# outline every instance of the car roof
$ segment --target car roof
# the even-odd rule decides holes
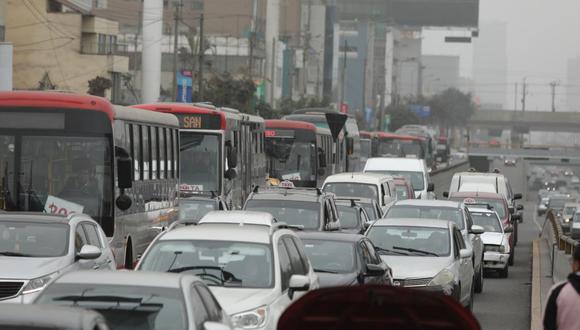
[[[331,194],[323,192],[319,193],[316,189],[292,188],[294,189],[274,188],[270,188],[255,192],[251,195],[250,200],[282,200],[280,199],[295,201],[301,201],[318,202],[322,198],[326,197]]]
[[[27,222],[50,223],[57,223],[68,224],[73,220],[77,218],[82,218],[83,220],[87,220],[92,219],[86,215],[74,215],[66,216],[56,215],[38,212],[0,212],[0,221],[20,221]]]
[[[55,280],[55,283],[103,285],[155,287],[172,288],[180,288],[183,277],[193,275],[183,274],[177,274],[158,272],[132,271],[76,271],[72,272],[67,272]]]
[[[424,160],[420,159],[410,158],[394,158],[383,157],[379,158],[372,158],[368,159],[363,170],[367,171],[369,170],[378,171],[382,170],[389,171],[424,171],[425,167]]]
[[[472,192],[465,191],[461,192],[454,192],[450,193],[449,198],[454,198],[452,197],[461,198],[476,198],[493,199],[504,200],[504,196],[502,194],[487,192]]]
[[[231,224],[217,224],[207,223],[202,225],[181,227],[175,229],[167,232],[160,236],[159,241],[173,240],[196,241],[227,241],[268,244],[271,242],[271,231],[270,227],[259,225],[243,225],[243,226]]]
[[[347,173],[334,174],[326,178],[324,184],[331,183],[352,183],[375,184],[383,181],[392,180],[392,177],[388,175],[376,173],[351,172]]]
[[[394,226],[398,227],[402,226],[417,227],[442,228],[449,228],[453,223],[450,221],[446,221],[438,219],[411,218],[400,219],[395,218],[390,219],[380,219],[375,222],[372,226]]]
[[[331,241],[350,242],[355,243],[359,241],[366,236],[363,235],[348,233],[313,232],[298,232],[297,234],[300,239],[305,240],[320,240]]]
[[[37,304],[2,304],[0,311],[0,324],[7,325],[14,325],[36,327],[49,329],[54,328],[77,329],[83,326],[85,320],[92,319],[100,317],[103,322],[104,318],[98,313],[94,311],[75,307],[69,307],[53,305]]]
[[[457,201],[441,200],[432,200],[410,199],[402,200],[395,202],[394,206],[422,206],[435,207],[456,208],[460,208],[462,203]]]
[[[499,177],[503,178],[505,177],[504,174],[500,173],[486,172],[457,172],[459,173],[455,173],[454,176],[469,176],[476,177],[474,176],[485,177],[492,177],[494,178]]]

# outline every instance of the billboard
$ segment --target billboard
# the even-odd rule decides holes
[[[359,0],[355,1],[349,0],[337,0],[339,11],[339,15],[341,19],[370,19],[386,21],[393,25],[398,25],[416,27],[451,27],[474,28],[478,28],[479,8],[479,0]]]

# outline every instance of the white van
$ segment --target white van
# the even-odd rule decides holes
[[[375,199],[380,206],[384,214],[396,199],[395,183],[391,176],[375,173],[356,173],[344,173],[332,175],[326,178],[322,188],[326,192],[334,193],[338,197],[353,197]]]
[[[500,194],[505,197],[509,207],[515,207],[515,201],[522,198],[522,193],[513,193],[510,182],[506,176],[500,173],[465,172],[460,172],[454,174],[450,184],[449,191],[444,193],[444,197],[445,197],[454,192],[474,191],[481,192],[492,192]]]
[[[416,199],[435,199],[434,186],[431,181],[428,169],[424,160],[420,159],[402,158],[372,158],[367,160],[364,169],[364,173],[379,173],[392,176],[393,177],[403,177],[410,181],[415,192]]]

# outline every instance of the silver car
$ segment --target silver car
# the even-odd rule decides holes
[[[30,303],[50,281],[60,274],[75,270],[111,270],[116,268],[114,257],[105,235],[99,224],[86,215],[79,214],[66,217],[37,213],[0,213],[0,302],[17,303]]]
[[[392,269],[395,286],[424,289],[439,292],[452,297],[465,306],[472,310],[474,295],[474,271],[471,259],[473,250],[468,249],[460,231],[454,222],[428,219],[381,219],[374,223],[365,234],[371,240],[381,257]]]
[[[14,330],[19,329],[25,330],[56,329],[97,330],[108,330],[109,328],[104,317],[99,313],[93,311],[75,307],[69,307],[45,305],[37,305],[31,304],[27,305],[15,304],[4,304],[0,309],[0,329],[10,329]]]
[[[79,271],[65,274],[53,281],[35,300],[34,304],[45,304],[80,307],[97,311],[103,315],[112,329],[133,329],[137,330],[146,329],[155,330],[186,329],[190,330],[203,329],[232,329],[230,319],[224,311],[204,282],[195,276],[186,274],[117,271],[111,272]]]

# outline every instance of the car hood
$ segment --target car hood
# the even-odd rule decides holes
[[[330,287],[345,286],[349,286],[357,284],[357,274],[355,273],[338,274],[322,273],[315,273],[318,275],[320,288]]]
[[[271,288],[258,289],[248,288],[240,288],[224,287],[210,286],[210,289],[226,312],[231,315],[246,311],[251,310],[264,305],[269,305],[275,298],[275,289]]]
[[[481,234],[481,239],[484,245],[501,245],[504,239],[504,234],[495,232],[483,232],[485,233]]]
[[[389,266],[392,270],[394,279],[419,278],[428,278],[433,277],[450,264],[450,257],[427,257],[405,256],[401,256],[381,255],[381,257]]]
[[[28,280],[44,276],[53,273],[62,269],[69,265],[67,256],[50,258],[15,257],[0,256],[0,279],[15,279]]]

